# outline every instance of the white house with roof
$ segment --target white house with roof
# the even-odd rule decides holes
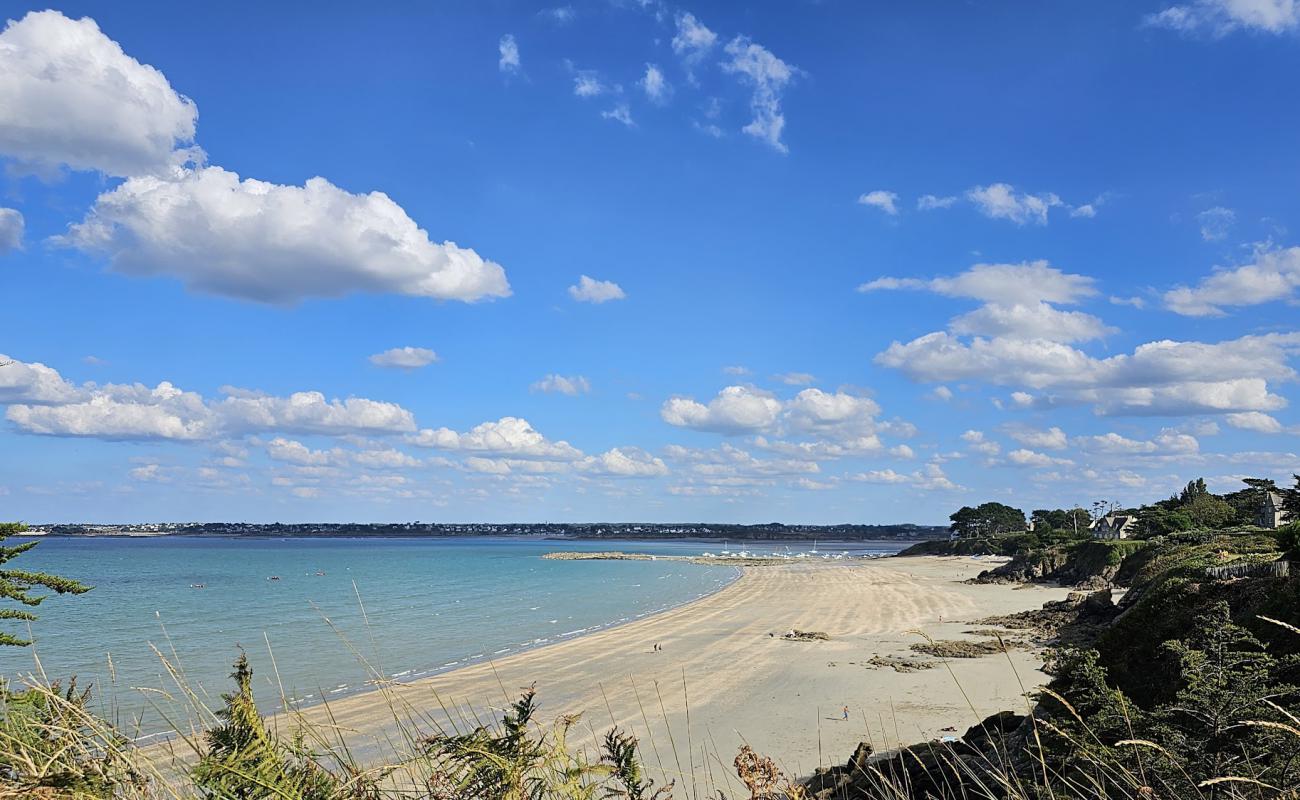
[[[1107,539],[1112,540],[1129,538],[1137,532],[1137,516],[1128,514],[1119,514],[1112,512],[1096,520],[1091,526],[1093,537],[1099,539]]]
[[[1289,522],[1291,515],[1283,508],[1284,498],[1280,492],[1274,491],[1268,491],[1264,495],[1259,508],[1256,522],[1261,528],[1276,529]]]

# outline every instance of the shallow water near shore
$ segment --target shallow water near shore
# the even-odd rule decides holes
[[[182,668],[189,684],[209,708],[217,705],[240,645],[255,669],[255,690],[265,711],[280,709],[281,688],[291,702],[311,703],[364,690],[378,677],[404,681],[629,622],[714,592],[736,577],[735,568],[670,561],[553,561],[540,558],[546,552],[616,550],[667,555],[697,555],[720,547],[700,542],[566,541],[496,537],[444,539],[240,538],[226,539],[170,536],[143,538],[49,538],[23,557],[22,568],[55,572],[96,586],[89,595],[51,598],[40,606],[33,651],[6,647],[0,654],[0,674],[9,677],[34,672],[37,661],[51,679],[76,675],[80,684],[94,683],[97,707],[136,735],[149,735],[171,729],[163,714],[184,720],[180,707],[146,688],[176,691],[153,647]],[[898,544],[865,542],[833,547],[859,554],[896,552]],[[750,553],[785,552],[786,543],[745,543]]]

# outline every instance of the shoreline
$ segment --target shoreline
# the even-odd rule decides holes
[[[267,719],[286,733],[299,722],[342,727],[351,747],[366,760],[400,757],[407,747],[394,732],[396,718],[414,721],[427,734],[442,726],[463,730],[492,719],[527,686],[536,684],[545,722],[567,712],[584,714],[580,746],[587,746],[614,723],[642,739],[648,766],[669,777],[678,770],[666,762],[669,749],[691,741],[682,772],[706,771],[720,780],[741,742],[773,758],[789,775],[809,775],[816,767],[842,763],[860,742],[869,740],[878,751],[939,737],[950,727],[964,728],[999,710],[1024,708],[1023,690],[1044,681],[1038,651],[1016,650],[982,658],[941,660],[920,656],[910,648],[923,638],[970,640],[970,623],[987,616],[1038,607],[1068,594],[1065,588],[967,584],[960,582],[989,566],[989,559],[919,557],[879,559],[861,563],[799,564],[743,568],[741,576],[708,595],[646,617],[409,681],[378,686]],[[789,641],[780,634],[791,629],[826,632],[826,641]],[[928,662],[928,668],[900,670],[896,659]],[[174,740],[149,746],[157,752],[172,750]]]
[[[452,674],[475,666],[489,665],[499,658],[510,658],[573,642],[585,637],[631,625],[704,601],[728,588],[743,577],[744,566],[711,564],[706,566],[730,566],[733,572],[724,582],[704,593],[631,617],[592,625],[575,632],[560,633],[546,639],[512,645],[504,650],[467,656],[431,669],[421,670],[415,668],[384,678],[372,678],[357,686],[351,686],[335,694],[310,695],[299,700],[289,699],[289,706],[280,705],[273,709],[263,709],[263,715],[270,720],[278,720],[286,717],[304,715],[335,702],[372,694],[378,694],[386,690],[418,686],[421,682]],[[157,748],[178,740],[179,734],[174,731],[163,731],[134,737],[131,742],[145,748]]]

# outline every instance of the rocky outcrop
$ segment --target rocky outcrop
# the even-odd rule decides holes
[[[971,583],[1006,583],[1051,582],[1084,588],[1100,589],[1111,586],[1115,580],[1124,557],[1143,546],[1141,542],[1106,542],[1087,541],[1066,545],[1061,545],[1039,549],[1013,557],[1011,561],[981,573]]]
[[[1005,711],[991,716],[965,732],[960,738],[950,737],[908,747],[884,757],[876,757],[869,743],[861,743],[846,765],[820,769],[803,784],[809,795],[817,800],[850,800],[854,798],[909,797],[956,798],[973,775],[985,774],[989,763],[999,763],[995,751],[1002,753],[1024,750],[1015,743],[1024,739],[1027,717]]]
[[[1119,614],[1109,588],[1095,591],[1072,591],[1065,600],[1045,602],[1043,608],[977,620],[976,624],[997,626],[1025,632],[1034,644],[1041,645],[1057,644],[1086,645],[1095,639]]]

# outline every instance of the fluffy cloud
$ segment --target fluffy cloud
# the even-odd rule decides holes
[[[850,481],[895,485],[908,485],[918,489],[925,490],[960,491],[965,489],[949,479],[939,464],[929,462],[920,470],[909,473],[899,473],[891,469],[867,471],[846,476]]]
[[[663,73],[657,65],[647,62],[644,74],[639,84],[649,99],[658,104],[663,104],[667,102],[672,92],[672,88],[666,79]]]
[[[1069,460],[1050,456],[1046,454],[1026,449],[1017,449],[1007,453],[1007,458],[1010,463],[1021,466],[1042,467],[1057,465],[1069,465],[1073,463]]]
[[[1047,340],[1065,342],[1093,340],[1115,331],[1096,317],[1082,312],[1067,312],[1054,308],[1050,303],[1073,303],[1096,294],[1092,279],[1087,276],[1065,273],[1042,260],[1015,264],[978,264],[957,276],[928,279],[882,277],[858,286],[858,292],[907,289],[931,291],[946,296],[969,298],[984,301],[983,307],[953,319],[949,327],[956,334]]]
[[[539,391],[545,393],[558,393],[573,396],[590,392],[590,383],[583,375],[569,377],[553,373],[532,384],[530,388],[534,391]]]
[[[0,355],[0,387],[0,403],[53,404],[72,402],[84,396],[81,391],[62,377],[58,371],[39,362],[25,363],[0,353]]]
[[[569,296],[576,301],[598,304],[614,300],[624,300],[626,296],[622,289],[616,282],[596,280],[586,275],[581,275],[578,284],[568,287]]]
[[[894,192],[883,190],[874,190],[859,197],[857,203],[877,208],[889,215],[895,216],[899,213],[896,204],[899,196]]]
[[[198,112],[194,103],[173,90],[163,73],[126,55],[118,43],[104,35],[92,19],[71,20],[57,11],[31,12],[18,21],[10,21],[0,37],[0,153],[34,168],[48,170],[63,165],[80,170],[97,170],[114,176],[134,176],[164,172],[196,154],[178,148],[194,140]]]
[[[424,447],[463,452],[478,455],[503,456],[518,458],[570,461],[583,458],[582,452],[565,441],[550,441],[537,431],[523,418],[504,417],[499,420],[481,423],[465,433],[459,433],[447,428],[425,429],[408,438],[409,443]]]
[[[0,208],[0,256],[10,251],[20,249],[23,241],[25,224],[23,215],[15,209],[5,208]]]
[[[1087,341],[1100,338],[1117,331],[1092,315],[1075,311],[1062,311],[1042,302],[1031,304],[1019,304],[1007,305],[991,303],[956,318],[949,324],[952,331],[959,334],[1033,339],[1034,338],[1063,342]]]
[[[1068,345],[1039,339],[976,338],[967,343],[946,332],[934,332],[905,343],[895,342],[875,358],[877,364],[899,369],[915,380],[930,382],[972,381],[1053,391],[1061,400],[1092,404],[1100,414],[1181,414],[1272,410],[1286,405],[1285,399],[1268,391],[1268,380],[1292,380],[1297,374],[1286,362],[1300,350],[1300,334],[1267,334],[1216,343],[1161,341],[1141,345],[1132,353],[1097,359]],[[1026,394],[1024,406],[1035,401]]]
[[[787,153],[788,149],[781,139],[785,121],[780,105],[782,93],[798,71],[763,47],[743,36],[737,36],[723,48],[730,59],[721,63],[722,70],[739,76],[753,87],[750,104],[753,118],[742,130],[766,143],[778,152]]]
[[[779,481],[819,474],[821,468],[814,462],[798,458],[757,458],[748,451],[724,442],[718,449],[692,449],[674,445],[665,448],[666,455],[681,467],[682,474],[695,484],[731,487],[771,486]]]
[[[335,297],[356,292],[390,293],[467,302],[511,294],[503,268],[452,242],[435,243],[384,193],[352,194],[317,176],[299,187],[246,179],[216,166],[181,171],[170,177],[134,177],[99,197],[84,221],[71,227],[60,243],[108,256],[115,270],[130,275],[172,275],[198,291],[268,303],[291,303],[310,297]]]
[[[1054,426],[1046,430],[1039,430],[1027,428],[1016,428],[1007,432],[1009,436],[1027,447],[1036,447],[1045,449],[1058,450],[1065,449],[1068,444],[1068,438],[1061,428]]]
[[[1256,305],[1274,301],[1294,299],[1300,286],[1300,246],[1283,249],[1256,251],[1253,263],[1233,268],[1217,270],[1194,287],[1179,286],[1165,293],[1163,299],[1169,309],[1179,314],[1190,316],[1223,316],[1223,308]]]
[[[677,397],[669,399],[661,408],[661,418],[672,425],[728,435],[757,434],[761,433],[797,439],[757,437],[753,441],[756,446],[794,459],[809,460],[875,454],[884,449],[878,433],[887,432],[899,436],[911,436],[916,429],[908,423],[878,421],[880,407],[872,399],[842,392],[829,393],[815,388],[804,389],[788,401],[783,402],[768,393],[749,386],[728,386],[705,405],[691,398]]]
[[[613,477],[623,477],[646,478],[666,475],[669,471],[663,460],[637,448],[614,448],[597,456],[588,457],[578,462],[576,466],[581,470],[590,474]]]
[[[1243,413],[1235,413],[1226,415],[1225,419],[1228,424],[1235,428],[1269,434],[1282,433],[1283,427],[1279,421],[1270,415],[1259,412],[1245,412]]]
[[[674,52],[690,63],[698,63],[713,47],[717,41],[717,35],[689,12],[677,13],[675,18],[676,32],[671,43]]]
[[[1187,33],[1203,30],[1215,36],[1222,36],[1239,29],[1246,29],[1278,34],[1294,30],[1300,25],[1300,5],[1293,0],[1197,0],[1192,3],[1171,6],[1144,18],[1147,24]]]
[[[427,366],[439,360],[435,351],[424,348],[408,346],[399,348],[394,348],[367,357],[371,364],[383,368],[415,369]]]
[[[986,186],[977,186],[968,191],[966,196],[985,216],[996,219],[1006,219],[1018,225],[1031,224],[1046,225],[1050,208],[1065,205],[1057,195],[1050,193],[1039,195],[1024,193],[1017,194],[1011,185],[1004,183],[996,183]]]
[[[1071,444],[1083,451],[1094,454],[1131,456],[1160,454],[1164,455],[1185,456],[1198,453],[1200,448],[1199,441],[1192,435],[1173,429],[1164,429],[1151,440],[1137,440],[1126,437],[1114,432],[1098,435],[1076,437],[1071,440]]]
[[[285,397],[281,397],[228,389],[228,396],[212,406],[223,422],[223,428],[242,432],[277,431],[333,435],[346,434],[401,433],[414,431],[416,427],[412,412],[394,403],[353,397],[328,400],[319,391],[297,392]]]
[[[518,47],[515,37],[511,34],[505,34],[500,38],[498,46],[499,55],[498,66],[500,72],[507,74],[517,74],[521,68],[521,61]]]
[[[967,298],[1006,305],[1021,305],[1032,306],[1042,302],[1071,304],[1097,294],[1093,279],[1084,275],[1065,273],[1049,264],[1046,259],[1016,264],[977,264],[968,270],[952,277],[940,277],[929,280],[883,277],[858,286],[860,292],[903,289],[928,290],[945,296]]]
[[[140,385],[110,385],[88,391],[84,399],[63,405],[9,405],[5,417],[23,432],[50,436],[91,437],[109,440],[154,439],[195,440],[214,438],[219,434],[220,420],[199,394],[181,391],[167,381],[151,389]]]
[[[776,421],[782,409],[781,402],[767,393],[746,386],[728,386],[706,405],[700,403],[691,398],[679,397],[672,398],[665,402],[660,410],[662,419],[672,425],[728,434],[746,433],[769,429]]]
[[[267,455],[274,460],[302,466],[320,466],[337,465],[346,461],[346,455],[341,449],[325,450],[312,450],[300,442],[280,437],[276,437],[266,444]]]
[[[92,437],[112,440],[133,439],[205,440],[266,431],[336,435],[352,433],[401,433],[415,430],[413,414],[397,404],[357,398],[327,400],[320,392],[298,392],[284,398],[228,388],[225,397],[213,401],[164,381],[153,388],[137,384],[91,384],[75,387],[46,365],[17,362],[0,369],[0,401],[9,404],[5,417],[24,432],[56,436]]]
[[[881,409],[874,400],[841,392],[829,393],[813,387],[800,392],[785,405],[784,421],[791,431],[810,434],[835,435],[842,438],[872,434],[876,429],[876,417]]]

